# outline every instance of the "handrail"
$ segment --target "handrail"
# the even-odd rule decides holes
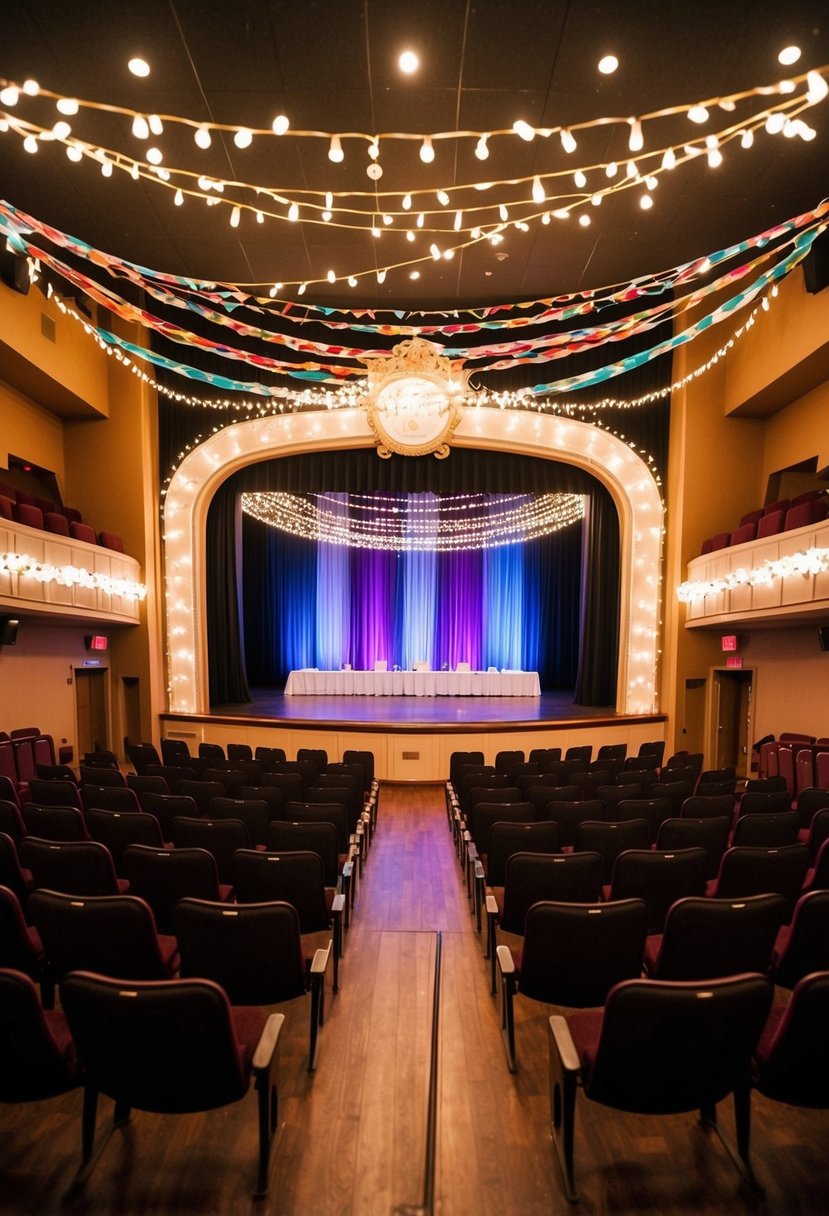
[[[436,1162],[438,1081],[440,991],[442,956],[442,931],[436,931],[436,937],[431,1040],[429,1089],[427,1103],[426,1146],[424,1161],[422,1201],[416,1205],[399,1205],[393,1208],[392,1216],[432,1216],[434,1209]]]

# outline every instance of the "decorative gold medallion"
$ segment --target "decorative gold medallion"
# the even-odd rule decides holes
[[[463,371],[459,363],[440,355],[440,347],[422,338],[407,339],[395,346],[389,358],[368,360],[367,418],[376,438],[379,456],[387,459],[394,453],[413,456],[434,453],[439,460],[449,455],[449,442],[462,417],[460,403],[467,390],[468,372]]]

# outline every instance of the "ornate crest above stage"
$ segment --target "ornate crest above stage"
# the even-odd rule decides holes
[[[450,440],[462,417],[461,403],[467,391],[468,372],[462,370],[461,362],[442,356],[438,345],[417,337],[398,343],[390,357],[368,361],[367,419],[376,438],[378,455],[388,459],[393,453],[415,456],[433,453],[439,460],[448,456]]]

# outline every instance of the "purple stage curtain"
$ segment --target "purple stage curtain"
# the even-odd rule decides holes
[[[436,640],[436,651],[433,655],[433,667],[439,667],[445,662],[451,670],[460,662],[469,662],[473,670],[480,669],[482,664],[482,585],[483,550],[449,552],[441,554],[438,566],[438,594]]]
[[[351,605],[349,659],[355,669],[371,670],[377,660],[386,660],[390,669],[394,663],[395,644],[394,629],[398,555],[393,551],[356,549],[351,551]]]

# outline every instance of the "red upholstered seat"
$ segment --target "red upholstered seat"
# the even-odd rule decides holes
[[[120,535],[107,531],[101,531],[98,535],[98,542],[100,546],[122,553],[125,552],[123,540]]]
[[[70,521],[70,534],[72,539],[91,544],[96,544],[97,540],[95,532],[90,526],[79,521]]]

